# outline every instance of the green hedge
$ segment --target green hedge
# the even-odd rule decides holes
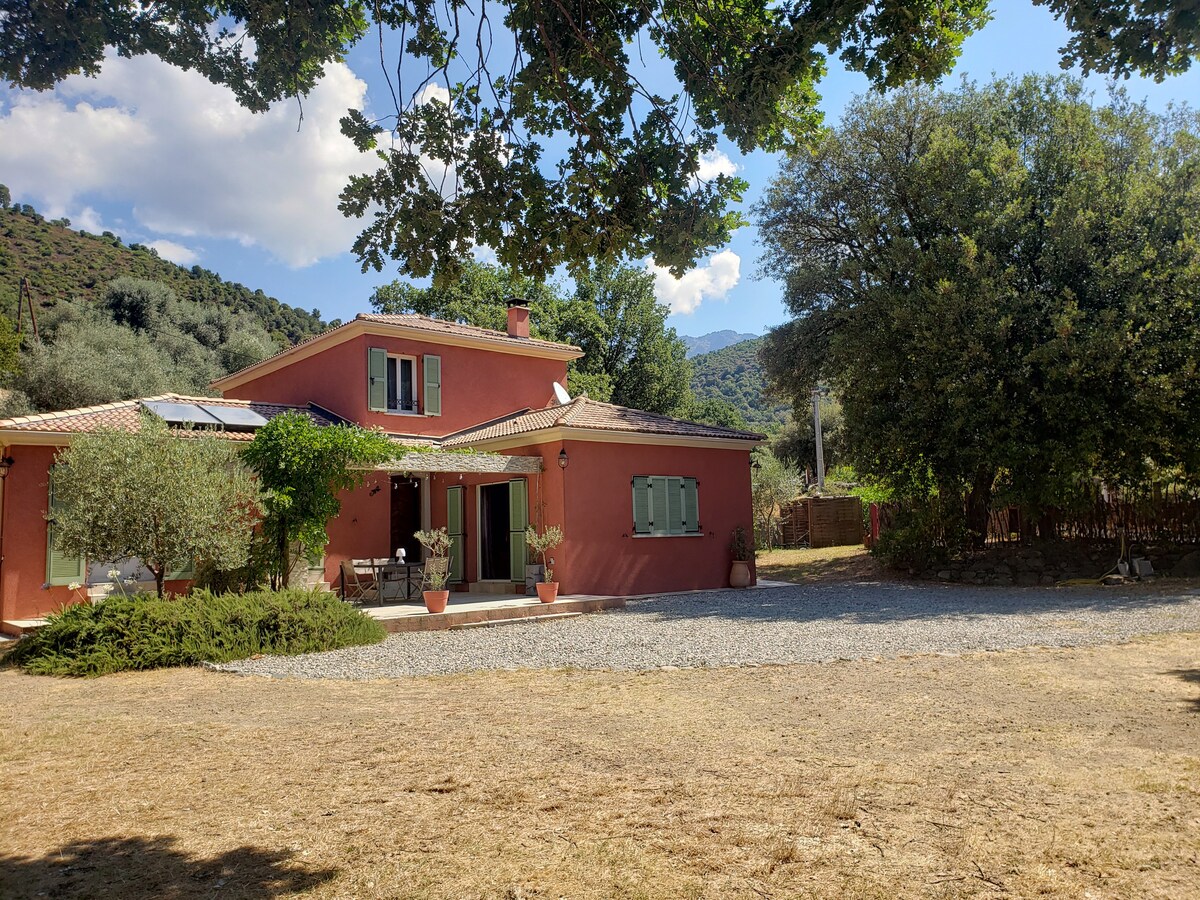
[[[291,655],[380,642],[386,634],[377,622],[325,591],[290,590],[218,595],[202,590],[183,597],[161,599],[148,595],[110,598],[96,605],[76,604],[48,617],[48,624],[20,642],[8,659],[28,673],[64,676],[94,676],[124,671],[231,661],[259,654]]]

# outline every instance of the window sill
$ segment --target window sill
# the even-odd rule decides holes
[[[652,533],[646,534],[634,533],[630,536],[635,539],[662,538],[697,538],[705,536],[703,530],[698,532],[678,534],[661,533],[661,534]]]

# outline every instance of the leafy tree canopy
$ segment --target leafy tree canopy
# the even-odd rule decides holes
[[[571,366],[570,385],[574,393],[587,392],[591,398],[663,414],[688,415],[694,406],[689,383],[691,368],[684,343],[665,322],[670,310],[655,299],[652,276],[639,268],[602,263],[579,276],[572,294],[556,286],[508,274],[494,266],[468,260],[459,279],[443,287],[436,284],[424,289],[400,282],[378,288],[370,301],[378,312],[415,313],[502,330],[506,327],[506,303],[511,296],[525,298],[531,310],[531,335],[580,346],[586,355]]]
[[[318,558],[328,541],[326,524],[341,512],[340,492],[356,488],[375,466],[392,458],[400,448],[380,432],[349,425],[321,427],[301,413],[291,412],[276,416],[260,428],[244,453],[244,459],[257,473],[265,494],[263,535],[271,555],[269,570],[272,588],[287,587],[297,554]]]
[[[246,108],[263,111],[272,100],[309,92],[328,65],[377,28],[381,62],[393,94],[392,113],[377,122],[355,109],[342,119],[343,130],[364,150],[378,153],[379,171],[353,179],[342,197],[346,215],[371,218],[354,247],[365,268],[396,259],[405,275],[450,274],[471,243],[492,246],[504,265],[542,277],[560,265],[652,255],[679,274],[707,250],[724,243],[741,219],[729,210],[746,185],[728,175],[698,183],[698,161],[722,133],[742,150],[795,148],[817,135],[821,122],[816,88],[830,52],[881,88],[944,75],[954,64],[964,38],[987,22],[987,0],[790,0],[741,3],[689,2],[562,3],[519,0],[497,7],[457,0],[305,3],[114,0],[103,4],[3,2],[4,27],[0,32],[0,76],[17,85],[45,90],[75,72],[96,73],[108,50],[127,56],[149,53],[229,87]],[[1136,71],[1157,75],[1185,70],[1198,50],[1195,5],[1118,0],[1039,0],[1073,31],[1063,61],[1118,75]],[[659,92],[662,77],[643,61],[658,55],[670,66],[675,83]]]
[[[260,511],[258,488],[228,441],[212,433],[197,431],[182,435],[152,415],[144,415],[139,432],[107,431],[77,435],[72,444],[58,453],[53,479],[56,505],[55,538],[61,551],[93,560],[116,562],[136,558],[154,574],[160,598],[166,573],[202,563],[234,569],[246,563],[253,527]]]
[[[969,498],[970,526],[978,535],[994,486],[1036,508],[1054,504],[1077,477],[1094,475],[1127,485],[1157,474],[1194,478],[1200,474],[1200,374],[1194,348],[1200,343],[1200,118],[1186,108],[1157,116],[1118,92],[1098,106],[1075,79],[1027,77],[947,92],[913,89],[857,100],[812,153],[788,159],[761,205],[768,272],[782,281],[793,320],[770,334],[763,358],[777,386],[801,399],[818,380],[831,382],[844,407],[847,459],[864,475],[884,477],[903,492]]]

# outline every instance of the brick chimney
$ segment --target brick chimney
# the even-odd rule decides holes
[[[530,338],[530,310],[522,298],[509,298],[507,313],[507,333],[510,337],[519,338]]]

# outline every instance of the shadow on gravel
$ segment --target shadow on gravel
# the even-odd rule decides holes
[[[74,842],[37,857],[0,855],[0,896],[7,898],[43,897],[120,898],[127,900],[157,900],[198,897],[223,897],[262,900],[307,892],[336,876],[337,869],[309,869],[292,859],[292,852],[242,846],[210,858],[196,858],[178,849],[175,837],[158,837],[114,837]]]
[[[956,585],[879,583],[854,584],[799,585],[739,592],[731,590],[630,603],[623,614],[668,619],[719,619],[747,622],[845,620],[866,625],[954,616],[975,617],[1002,615],[1128,612],[1200,602],[1200,588],[1182,587],[1177,591],[1152,594],[1134,594],[1114,589],[969,587]]]
[[[1163,674],[1171,675],[1178,678],[1188,683],[1200,686],[1200,668],[1193,669],[1181,669],[1171,670]],[[1187,702],[1195,712],[1200,713],[1200,696],[1196,696]]]

